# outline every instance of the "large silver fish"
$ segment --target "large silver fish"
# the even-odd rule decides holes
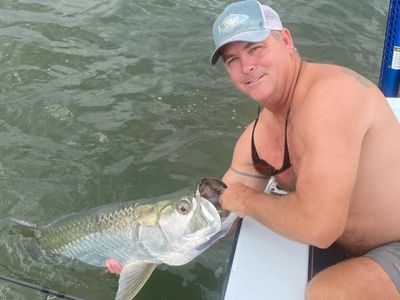
[[[104,206],[81,213],[72,214],[42,227],[12,218],[14,223],[27,227],[35,232],[41,245],[53,253],[75,258],[88,264],[100,267],[105,267],[105,261],[110,258],[118,259],[124,266],[119,279],[119,284],[116,299],[120,300],[131,299],[138,293],[158,264],[177,265],[182,265],[190,261],[209,247],[217,240],[225,235],[237,217],[217,208],[219,195],[226,187],[223,182],[215,179],[203,179],[198,186],[195,196],[185,196],[177,199],[161,200],[156,202],[147,200],[123,203],[118,206]]]

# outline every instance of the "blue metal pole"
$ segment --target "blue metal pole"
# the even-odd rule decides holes
[[[397,97],[400,83],[400,0],[391,0],[388,13],[385,41],[382,58],[379,87],[386,97]]]

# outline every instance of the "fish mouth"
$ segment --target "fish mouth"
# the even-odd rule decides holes
[[[199,197],[209,201],[216,208],[222,222],[228,218],[231,213],[229,211],[222,209],[219,199],[221,195],[228,186],[221,180],[214,178],[205,177],[201,179],[197,187],[195,195],[197,197]]]
[[[218,179],[214,178],[207,178],[209,177],[201,179],[201,180],[197,187],[196,194],[196,195],[208,200],[209,201],[215,206],[217,210],[222,210],[219,199],[220,196],[224,191],[227,187],[227,185],[222,181]]]
[[[230,232],[230,229],[235,222],[237,218],[235,214],[228,211],[216,208],[214,204],[210,201],[196,194],[196,199],[200,204],[202,217],[208,220],[211,226],[208,226],[203,233],[204,233],[204,241],[197,246],[194,250],[194,253],[199,254],[215,243],[218,240],[222,238]]]
[[[199,211],[202,216],[205,220],[208,220],[208,223],[212,224],[220,229],[222,220],[221,221],[221,216],[219,211],[215,206],[215,205],[206,199],[202,197],[196,197],[200,205],[199,206]]]
[[[194,256],[198,255],[212,245],[217,241],[227,235],[232,230],[230,230],[236,222],[237,218],[236,214],[222,209],[219,201],[219,197],[228,186],[221,180],[213,178],[203,178],[198,185],[193,199],[200,204],[202,218],[209,221],[210,226],[204,231],[204,241],[191,251]]]

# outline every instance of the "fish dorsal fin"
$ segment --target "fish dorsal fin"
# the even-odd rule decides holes
[[[156,267],[158,265],[151,262],[141,261],[142,262],[137,262],[126,265],[120,275],[119,286],[116,297],[116,300],[131,300],[139,291],[148,279]]]

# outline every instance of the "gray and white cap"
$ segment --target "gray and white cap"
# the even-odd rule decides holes
[[[212,54],[210,61],[212,65],[215,65],[219,58],[222,47],[229,43],[238,41],[251,42],[258,42],[262,41],[268,37],[272,30],[282,30],[283,28],[278,14],[271,7],[261,4],[255,0],[247,0],[233,3],[226,7],[224,11],[218,16],[213,26],[213,36],[215,45],[215,49]]]

